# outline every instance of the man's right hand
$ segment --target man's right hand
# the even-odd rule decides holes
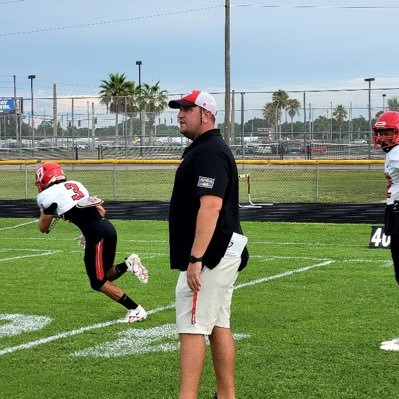
[[[199,291],[201,287],[200,275],[202,267],[202,262],[197,262],[195,263],[189,263],[187,270],[187,283],[191,290],[195,292]]]

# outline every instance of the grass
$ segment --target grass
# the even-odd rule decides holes
[[[333,168],[295,167],[291,166],[273,169],[240,169],[241,174],[249,173],[251,177],[251,197],[254,202],[293,203],[303,202],[364,203],[378,203],[384,200],[386,183],[383,174],[383,168],[358,170],[354,169]],[[84,183],[90,192],[106,200],[169,201],[174,179],[175,167],[166,167],[162,169],[144,168],[139,168],[135,166],[122,166],[115,170],[92,165],[83,167],[69,166],[64,168],[68,179],[78,180]],[[1,170],[0,177],[1,192],[0,199],[35,199],[37,192],[34,182],[35,166],[28,170]],[[246,179],[240,179],[240,202],[248,202],[247,185]]]
[[[250,264],[239,276],[232,306],[232,329],[242,337],[237,340],[237,366],[236,370],[237,398],[310,399],[377,399],[398,398],[397,381],[399,353],[379,350],[380,341],[399,336],[397,311],[399,303],[398,288],[394,281],[389,251],[385,249],[367,249],[371,230],[369,225],[270,223],[248,222],[242,225],[249,238]],[[144,286],[131,276],[123,276],[118,282],[136,301],[152,312],[145,322],[130,326],[114,322],[125,314],[123,308],[100,294],[90,290],[82,261],[82,252],[73,239],[79,234],[74,226],[61,221],[49,235],[40,234],[34,221],[26,219],[0,219],[0,236],[3,244],[0,251],[1,285],[0,315],[18,314],[49,317],[51,321],[41,328],[12,335],[3,333],[10,322],[3,317],[0,321],[0,396],[9,399],[41,399],[176,398],[178,387],[178,340],[174,328],[174,290],[177,274],[168,267],[167,223],[152,221],[114,221],[119,236],[117,256],[118,261],[133,250],[138,252],[150,270],[150,283]],[[212,398],[215,387],[209,352],[198,398]]]

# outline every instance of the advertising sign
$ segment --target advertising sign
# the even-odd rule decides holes
[[[3,114],[10,114],[15,113],[15,103],[14,98],[0,97],[0,115]]]

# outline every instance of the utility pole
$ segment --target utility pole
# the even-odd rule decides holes
[[[36,75],[30,75],[29,74],[28,79],[30,79],[31,93],[31,132],[32,138],[32,150],[34,149],[35,145],[34,125],[34,108],[33,89],[33,79],[37,78],[36,77]]]
[[[231,125],[230,121],[231,111],[231,94],[230,71],[230,0],[225,0],[225,104],[224,127],[224,138],[227,144],[230,145],[230,137]]]

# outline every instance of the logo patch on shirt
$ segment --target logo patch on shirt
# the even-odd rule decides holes
[[[199,178],[197,186],[199,187],[212,189],[214,185],[215,180],[214,178],[199,176]]]

